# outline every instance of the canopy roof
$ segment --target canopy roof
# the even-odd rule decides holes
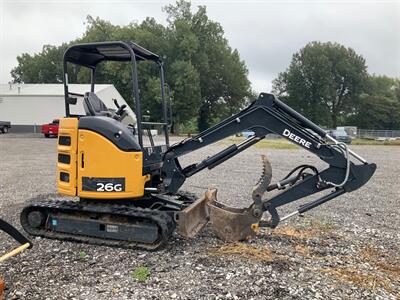
[[[156,62],[160,60],[159,56],[144,48],[132,42],[114,41],[116,42],[105,42],[82,44],[73,45],[66,50],[64,57],[64,61],[76,64],[90,67],[94,67],[99,63],[103,61],[130,61],[134,53],[136,60],[150,60]]]

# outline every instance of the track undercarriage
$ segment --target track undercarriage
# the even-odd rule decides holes
[[[60,200],[54,195],[47,195],[32,200],[32,204],[25,207],[21,214],[21,224],[26,232],[34,236],[39,236],[47,238],[125,248],[131,248],[147,250],[154,250],[163,246],[169,239],[176,227],[174,217],[177,212],[189,206],[194,201],[188,196],[164,196],[160,199],[156,197],[136,200],[129,202],[125,200],[117,203],[113,202],[86,200],[74,201]],[[148,203],[152,202],[151,207],[141,207],[143,203]]]

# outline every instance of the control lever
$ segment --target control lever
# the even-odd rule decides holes
[[[120,106],[117,100],[118,99],[113,99],[115,98],[112,99],[114,103],[118,110],[120,107]]]
[[[121,117],[122,117],[124,111],[127,106],[128,105],[124,104],[121,107],[119,104],[117,100],[116,99],[112,99],[114,103],[117,108],[116,114]],[[126,113],[124,116],[125,118]],[[118,118],[121,119],[123,118]]]
[[[125,111],[125,109],[127,106],[126,104],[122,104],[124,105],[120,106],[116,112],[117,115],[122,116]]]

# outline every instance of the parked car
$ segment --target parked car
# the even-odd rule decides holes
[[[7,121],[0,121],[0,133],[8,133],[8,132],[11,127],[11,123]]]
[[[43,124],[41,128],[41,132],[43,133],[46,138],[52,137],[56,137],[58,136],[59,124],[59,119],[54,119],[51,123],[47,124]]]
[[[256,134],[252,131],[243,131],[242,134],[242,136],[246,138],[246,139],[251,137],[255,135]]]
[[[337,141],[346,143],[347,144],[351,144],[352,139],[351,138],[346,132],[345,130],[332,130],[330,133],[331,136],[337,140]]]

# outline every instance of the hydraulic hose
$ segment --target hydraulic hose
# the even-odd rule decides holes
[[[350,171],[350,159],[348,146],[344,143],[336,143],[338,144],[331,146],[337,148],[341,151],[344,156],[345,154],[346,162],[346,171],[345,175],[344,180],[340,183],[339,184],[328,181],[325,181],[325,184],[331,185],[331,186],[339,188],[344,186],[348,180]]]

